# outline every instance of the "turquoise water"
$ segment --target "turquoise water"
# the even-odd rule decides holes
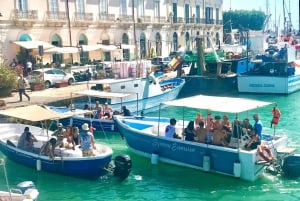
[[[109,176],[92,180],[88,180],[64,176],[43,172],[39,172],[7,160],[6,164],[10,186],[16,185],[18,183],[25,180],[30,180],[35,183],[40,193],[39,201],[54,201],[58,200],[67,201],[78,201],[83,200],[87,201],[102,200],[134,200],[138,201],[167,200],[173,200],[180,201],[184,200],[195,201],[209,200],[232,201],[238,200],[273,201],[293,201],[300,200],[300,179],[288,179],[266,173],[263,177],[254,182],[248,182],[233,178],[216,174],[204,173],[196,170],[159,163],[158,165],[152,165],[150,159],[146,159],[133,154],[127,147],[125,141],[117,134],[106,133],[108,134],[97,133],[96,140],[99,142],[103,142],[111,145],[114,150],[115,155],[125,153],[130,155],[133,163],[131,175],[124,181]],[[299,148],[300,109],[298,105],[300,98],[300,92],[287,96],[259,95],[245,95],[241,96],[268,101],[277,102],[282,114],[279,125],[276,128],[276,135],[287,134],[290,138],[290,146]],[[275,131],[270,128],[271,114],[272,106],[258,110],[250,111],[249,113],[241,114],[241,118],[248,116],[251,121],[253,112],[258,112],[264,125],[264,131],[273,133]],[[170,117],[181,118],[181,109],[175,108],[163,110],[162,115]],[[0,169],[0,190],[6,187],[2,169]],[[193,120],[197,111],[191,110],[187,110],[188,117]],[[229,117],[234,119],[234,114]],[[156,115],[156,113],[152,113],[148,115]],[[205,110],[201,112],[205,115]],[[1,153],[0,157],[4,157]]]

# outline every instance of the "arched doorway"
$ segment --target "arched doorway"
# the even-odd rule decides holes
[[[23,34],[19,37],[19,41],[32,41],[32,38],[27,34]]]
[[[143,59],[146,57],[146,52],[147,54],[146,49],[146,37],[144,33],[141,33],[140,36],[140,58]]]
[[[216,32],[216,37],[215,35],[216,39],[216,45],[219,46],[220,46],[220,36],[219,32]]]
[[[105,30],[105,32],[103,32],[101,36],[101,40],[103,45],[109,45],[110,43],[110,39],[108,34]],[[103,51],[103,61],[111,61],[111,52],[109,51]]]
[[[54,34],[51,39],[51,44],[58,47],[62,47],[62,41],[60,36],[56,34]],[[63,59],[63,55],[62,54],[58,54],[56,53],[52,55],[52,62],[55,63],[59,64],[62,63]]]
[[[186,42],[185,47],[186,45],[186,50],[189,50],[190,48],[190,36],[189,32],[186,32],[185,35],[185,44]]]
[[[156,44],[156,54],[157,56],[161,56],[162,54],[162,44],[161,37],[160,33],[156,33],[155,38],[156,42],[155,40]]]
[[[27,49],[22,47],[20,47],[20,50],[16,56],[18,61],[21,62],[24,67],[26,66],[27,61],[30,57],[30,52],[32,51],[31,49]],[[20,34],[19,41],[32,41],[32,38],[27,34],[22,34],[21,36]],[[26,69],[24,73],[26,74]],[[34,66],[34,63],[33,64]]]
[[[178,49],[178,35],[175,31],[173,34],[173,51],[177,51]]]
[[[128,61],[130,60],[130,53],[129,49],[122,49],[123,59],[123,60]],[[122,38],[122,44],[129,44],[129,38],[127,34],[125,33],[123,33]]]
[[[83,64],[87,64],[89,60],[89,56],[88,52],[82,52],[81,50],[80,55],[80,63]],[[83,34],[82,33],[79,37],[79,41],[78,42],[79,46],[82,45],[87,45],[87,37]]]

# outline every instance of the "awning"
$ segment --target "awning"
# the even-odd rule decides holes
[[[196,95],[198,96],[194,96],[186,98],[179,99],[171,101],[165,102],[163,104],[174,106],[185,107],[197,109],[203,109],[207,110],[214,111],[229,113],[239,113],[255,109],[273,104],[270,102],[260,101],[249,99],[243,98],[221,97],[214,96]]]
[[[135,49],[135,46],[133,45],[125,44],[121,44],[121,48],[124,49]]]
[[[36,49],[40,46],[43,46],[44,49],[46,49],[54,47],[54,46],[49,43],[42,41],[17,41],[13,42],[13,43],[22,47],[26,49]]]
[[[85,91],[73,92],[73,94],[79,95],[83,95],[92,97],[107,98],[122,98],[132,95],[129,93],[124,93],[108,92],[92,90],[83,90]]]
[[[55,54],[64,54],[73,53],[77,53],[81,50],[79,48],[75,47],[55,47],[57,46],[53,47],[44,51],[44,53]]]

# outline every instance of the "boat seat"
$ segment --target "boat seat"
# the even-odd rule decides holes
[[[277,154],[289,155],[290,154],[294,153],[296,150],[296,148],[285,147],[277,149]]]
[[[13,140],[8,139],[6,143],[8,143],[6,144],[14,147],[17,147],[15,142],[11,141]]]

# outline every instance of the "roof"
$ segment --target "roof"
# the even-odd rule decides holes
[[[194,96],[186,98],[179,99],[171,101],[165,102],[163,104],[171,106],[175,106],[192,108],[199,109],[204,109],[212,111],[224,112],[229,113],[239,113],[262,107],[273,104],[272,102],[268,102],[255,100],[251,99],[243,98],[221,97],[214,96],[196,95],[198,96]]]
[[[92,90],[85,90],[83,91],[73,92],[73,94],[89,96],[93,97],[106,98],[121,98],[126,97],[133,94],[128,93],[124,93],[108,92]]]
[[[0,110],[0,114],[3,115],[21,119],[30,121],[35,122],[47,120],[51,120],[60,119],[72,116],[77,115],[81,112],[79,111],[75,111],[72,113],[64,114],[53,111],[49,109],[45,106],[39,105],[28,105],[28,106],[13,108],[8,109],[4,110]],[[87,112],[83,110],[82,113]]]

